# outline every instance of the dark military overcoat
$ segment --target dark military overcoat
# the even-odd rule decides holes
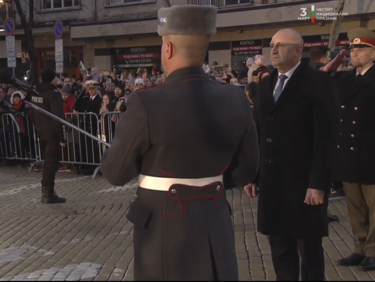
[[[177,70],[169,75],[165,84],[132,93],[127,102],[127,109],[118,124],[112,145],[103,155],[101,168],[104,176],[114,185],[123,185],[140,174],[157,177],[174,178],[200,178],[224,175],[225,188],[241,187],[252,182],[258,170],[258,146],[256,130],[249,103],[242,89],[232,85],[223,85],[209,78],[199,66]],[[218,182],[199,189],[187,186],[178,185],[168,191],[161,191],[139,188],[137,198],[131,205],[126,217],[134,224],[134,280],[201,281],[218,280],[225,281],[238,280],[238,273],[233,230],[230,212],[222,182]]]
[[[341,123],[339,140],[336,150],[336,159],[334,173],[335,180],[347,182],[371,185],[375,184],[375,86],[375,64],[360,79],[356,80],[356,70],[339,72],[335,74],[335,78],[339,91],[341,102]]]

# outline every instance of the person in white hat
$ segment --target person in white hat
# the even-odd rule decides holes
[[[344,188],[346,201],[354,239],[354,247],[351,255],[338,261],[338,265],[351,266],[357,266],[364,271],[375,271],[375,199],[374,195],[375,189],[375,112],[374,108],[375,102],[375,67],[374,63],[375,57],[375,32],[363,27],[350,29],[347,34],[350,42],[350,58],[353,70],[336,72],[335,77],[341,98],[341,124],[339,140],[337,148],[334,176],[335,180],[342,181]],[[331,70],[338,66],[345,54],[337,58],[335,67],[331,66]]]
[[[139,177],[137,197],[128,210],[127,217],[134,225],[134,281],[234,281],[239,280],[233,228],[230,207],[226,199],[225,189],[245,186],[255,178],[258,168],[258,140],[249,102],[241,87],[225,85],[211,79],[202,68],[208,48],[210,38],[216,31],[217,8],[213,6],[177,5],[160,9],[158,15],[158,32],[163,41],[161,53],[163,69],[168,75],[164,84],[149,88],[144,88],[132,93],[127,102],[127,109],[118,123],[112,145],[105,152],[101,160],[101,169],[105,178],[114,185],[124,185],[135,177]]]

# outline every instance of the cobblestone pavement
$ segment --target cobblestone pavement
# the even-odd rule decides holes
[[[43,281],[101,281],[105,280],[116,281],[133,280],[132,267],[133,258],[132,239],[132,225],[125,217],[126,210],[134,196],[136,186],[134,182],[122,187],[113,187],[101,177],[94,179],[67,173],[58,173],[56,188],[59,194],[67,198],[68,203],[61,205],[40,205],[40,173],[28,173],[25,168],[9,167],[0,167],[0,277],[2,281],[14,280]],[[249,200],[240,189],[226,192],[233,209],[237,252],[240,276],[240,280],[275,280],[267,238],[255,232],[256,210],[256,200]],[[326,259],[326,280],[374,280],[374,274],[359,271],[356,267],[350,268],[336,266],[335,261],[350,254],[351,237],[345,202],[339,199],[331,201],[330,210],[340,218],[340,223],[330,224],[330,237],[324,240]]]

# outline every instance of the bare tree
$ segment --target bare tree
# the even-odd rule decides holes
[[[34,0],[29,0],[28,2],[29,6],[29,10],[28,21],[27,19],[20,2],[20,0],[14,0],[15,6],[16,4],[16,9],[21,21],[27,41],[27,48],[30,60],[30,70],[31,80],[30,82],[34,85],[38,83],[38,76],[37,59],[36,50],[34,44],[33,36],[32,34],[32,30],[34,19]]]

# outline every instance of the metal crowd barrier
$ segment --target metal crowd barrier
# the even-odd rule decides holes
[[[104,113],[100,116],[101,130],[101,139],[109,143],[112,143],[114,135],[115,129],[115,127],[121,116],[122,112],[116,112],[110,112]]]
[[[0,152],[1,158],[8,159],[33,161],[32,167],[36,163],[40,162],[40,155],[39,146],[37,141],[35,128],[32,124],[30,120],[27,115],[24,117],[19,116],[15,117],[14,115],[10,114],[2,114],[0,121]]]
[[[93,179],[100,169],[100,160],[106,146],[84,134],[74,127],[76,127],[87,132],[93,136],[98,136],[99,139],[111,144],[113,140],[116,124],[120,118],[121,112],[107,112],[99,116],[93,113],[65,113],[65,120],[74,126],[70,127],[67,127],[67,146],[61,149],[61,163],[75,165],[90,167],[94,166]],[[37,133],[35,128],[27,116],[23,120],[22,133],[17,133],[17,129],[20,119],[10,114],[2,115],[0,130],[0,152],[6,159],[34,161],[30,168],[30,172],[34,166],[43,162],[40,149],[40,143],[37,137]]]

